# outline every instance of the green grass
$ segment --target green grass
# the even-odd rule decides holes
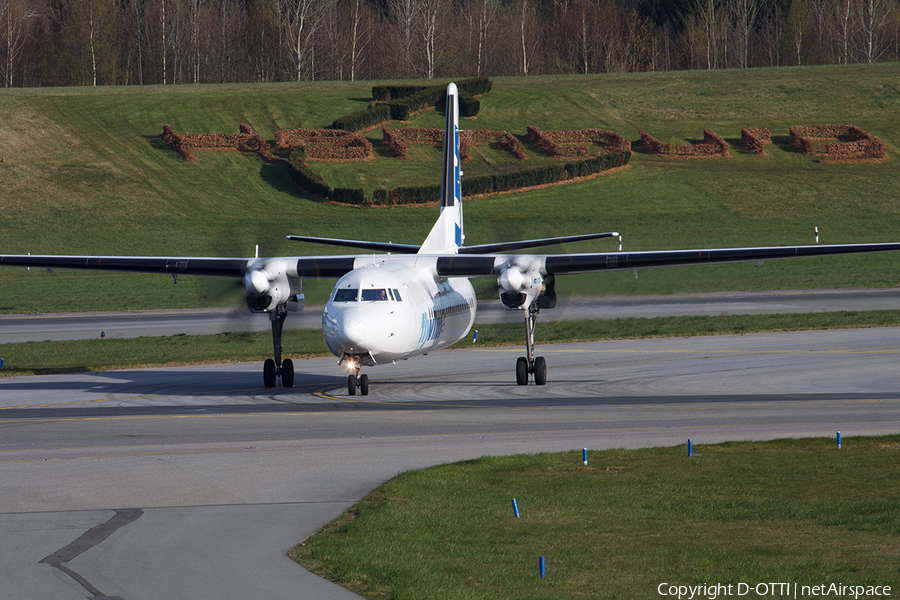
[[[111,369],[233,362],[263,361],[272,355],[271,334],[238,332],[212,335],[189,336],[180,334],[175,336],[33,342],[0,344],[0,355],[6,361],[0,376],[28,375],[107,370]],[[283,335],[284,358],[302,358],[330,355],[320,331],[285,331]]]
[[[479,459],[402,473],[370,494],[344,515],[289,553],[300,564],[370,599],[496,599],[657,598],[660,583],[692,585],[785,582],[812,585],[831,584],[896,586],[900,578],[900,504],[895,485],[900,473],[900,436],[844,439],[841,451],[832,439],[780,440],[771,442],[694,445],[694,458],[688,458],[685,446],[636,450],[590,451],[588,467],[582,466],[580,450],[566,453]],[[547,579],[538,577],[538,556],[546,556]],[[516,498],[522,518],[515,519],[510,499]]]
[[[5,367],[0,373],[0,377],[157,366],[171,366],[208,363],[261,361],[271,356],[271,336],[267,333],[223,333],[218,335],[151,337],[121,339],[12,343],[0,344],[0,357],[4,357]],[[536,338],[539,345],[564,342],[751,333],[781,331],[816,330],[900,326],[900,310],[773,315],[692,316],[551,322],[539,324]],[[285,358],[331,356],[319,331],[285,331],[283,339]],[[483,324],[478,326],[478,345],[482,347],[501,346],[522,346],[524,342],[523,326],[519,323],[506,324]],[[462,341],[461,347],[469,346],[468,341]]]
[[[496,79],[477,119],[464,121],[462,127],[505,130],[523,138],[528,124],[547,130],[594,127],[613,129],[635,141],[640,128],[667,142],[682,143],[700,138],[704,127],[714,129],[732,144],[732,159],[686,161],[636,154],[628,170],[574,184],[465,202],[467,243],[615,230],[624,233],[625,250],[813,243],[813,228],[818,226],[823,243],[897,240],[900,229],[900,209],[896,196],[900,175],[894,164],[900,148],[900,63],[867,66],[791,68]],[[156,139],[165,123],[182,132],[233,132],[245,121],[271,141],[277,129],[326,126],[337,116],[365,107],[372,82],[201,86],[15,89],[0,91],[0,123],[1,253],[17,253],[251,256],[257,243],[263,256],[339,253],[340,249],[285,242],[287,233],[421,243],[437,216],[435,206],[369,209],[315,203],[286,182],[284,165],[265,165],[252,153],[198,150],[196,162],[185,163]],[[561,294],[648,294],[699,291],[824,287],[897,286],[897,258],[888,255],[692,269],[666,269],[643,273],[637,281],[628,273],[559,278]],[[217,305],[202,278],[183,277],[173,289],[167,277],[9,270],[0,270],[0,312],[132,309]],[[890,160],[880,164],[825,165],[797,153],[785,143],[789,125],[852,122],[886,142]],[[313,163],[336,185],[374,187],[439,181],[439,151],[425,146],[414,147],[414,161],[387,158],[377,129],[367,134],[375,145],[375,159],[364,163]],[[735,147],[742,127],[769,126],[775,141],[761,158]],[[504,152],[486,149],[462,167],[473,174],[514,167]],[[442,116],[432,111],[415,116],[412,125],[440,128]],[[606,251],[617,247],[609,240],[574,245],[569,251]],[[321,301],[332,285],[324,282],[307,295],[312,303]],[[526,144],[532,165],[546,160]],[[481,287],[483,295],[493,294],[489,281]]]

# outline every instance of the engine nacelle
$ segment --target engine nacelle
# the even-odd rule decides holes
[[[506,307],[511,309],[522,308],[528,308],[541,294],[543,290],[544,278],[540,271],[539,261],[531,257],[522,257],[513,260],[502,267],[497,280],[500,294],[501,303]]]
[[[280,305],[288,305],[293,296],[287,272],[287,262],[283,260],[271,260],[255,266],[244,275],[245,300],[249,309],[254,312],[265,312],[274,310]],[[298,306],[296,300],[291,308]]]

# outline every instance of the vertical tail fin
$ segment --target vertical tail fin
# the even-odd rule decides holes
[[[439,218],[419,250],[420,254],[447,253],[455,254],[463,242],[463,223],[460,179],[461,177],[459,143],[459,114],[458,91],[455,83],[450,83],[447,89],[445,109],[446,113],[441,191],[441,210]]]

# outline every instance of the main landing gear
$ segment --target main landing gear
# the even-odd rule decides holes
[[[547,365],[543,356],[534,357],[534,330],[539,308],[536,302],[532,302],[529,307],[525,316],[526,340],[526,357],[518,357],[516,365],[516,380],[518,385],[528,385],[529,375],[533,374],[535,385],[545,385],[547,380]]]
[[[352,396],[356,395],[357,389],[358,389],[361,395],[366,396],[369,392],[369,380],[367,374],[360,375],[360,368],[357,366],[354,373],[348,376],[348,395]]]
[[[286,307],[280,306],[275,311],[269,313],[272,329],[274,353],[274,359],[267,359],[264,363],[263,376],[265,388],[274,388],[280,375],[283,388],[291,388],[294,384],[294,367],[291,359],[282,360],[281,356],[282,352],[281,341],[284,323],[287,315]]]

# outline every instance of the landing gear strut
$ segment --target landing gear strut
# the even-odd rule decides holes
[[[526,340],[526,357],[518,357],[516,367],[516,380],[518,385],[527,385],[529,379],[529,375],[534,374],[534,381],[536,385],[545,385],[547,380],[547,368],[545,359],[542,356],[534,357],[534,332],[537,316],[539,312],[539,307],[537,302],[532,302],[529,307],[525,316]]]
[[[269,313],[272,328],[274,359],[267,359],[264,363],[264,384],[266,388],[272,388],[276,386],[277,378],[281,376],[282,386],[286,388],[294,387],[294,367],[291,359],[281,360],[282,350],[281,341],[284,323],[287,315],[286,307],[280,306],[274,311]]]
[[[356,395],[357,388],[362,396],[368,395],[369,389],[369,382],[367,374],[360,375],[360,369],[357,365],[355,368],[355,374],[350,374],[348,377],[348,395],[352,396]]]

